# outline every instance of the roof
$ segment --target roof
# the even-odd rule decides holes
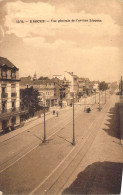
[[[2,57],[0,57],[0,67],[7,67],[11,69],[15,69],[19,70],[17,67],[6,58]]]
[[[47,80],[31,80],[31,77],[22,77],[20,78],[21,82],[20,80],[20,86],[23,86],[24,84],[24,86],[28,84],[28,85],[38,87],[42,87],[40,86],[44,87],[48,86],[46,87],[51,86],[52,86],[53,83],[51,81]]]

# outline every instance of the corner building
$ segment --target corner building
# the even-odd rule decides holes
[[[8,59],[1,57],[0,58],[0,133],[1,131],[5,132],[13,130],[19,125],[20,125],[20,112],[21,114],[20,107],[20,100],[19,79],[19,69],[11,63]]]

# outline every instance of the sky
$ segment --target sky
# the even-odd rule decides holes
[[[19,68],[20,76],[26,76],[31,75],[32,77],[36,71],[37,77],[43,76],[62,75],[66,71],[72,72],[80,77],[85,77],[91,80],[104,80],[108,82],[116,81],[120,80],[121,75],[123,75],[123,33],[123,0],[53,0],[0,0],[0,56],[6,58]],[[40,23],[31,23],[30,20],[40,20]],[[98,22],[92,22],[92,20],[98,20]],[[24,23],[19,23],[19,21],[24,21]]]

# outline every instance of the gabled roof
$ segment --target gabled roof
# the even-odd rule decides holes
[[[0,57],[0,67],[7,67],[7,68],[19,70],[17,67],[6,58]]]

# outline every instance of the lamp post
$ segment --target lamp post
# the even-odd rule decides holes
[[[96,90],[95,92],[95,105],[96,103]]]
[[[84,111],[86,111],[86,94],[84,94]]]
[[[100,89],[99,91],[99,112],[100,110]]]
[[[47,142],[46,141],[46,129],[45,116],[45,102],[44,104],[44,134],[43,143]]]
[[[122,75],[121,77],[121,96],[123,92],[122,91],[123,91],[122,80]]]
[[[43,105],[44,115],[44,134],[43,143],[47,142],[46,141],[46,128],[45,115],[45,95],[42,91],[43,97],[43,101],[44,101]]]
[[[75,134],[74,121],[74,92],[73,95],[73,136],[72,145],[75,145]]]
[[[105,105],[106,103],[106,89],[105,91]]]

